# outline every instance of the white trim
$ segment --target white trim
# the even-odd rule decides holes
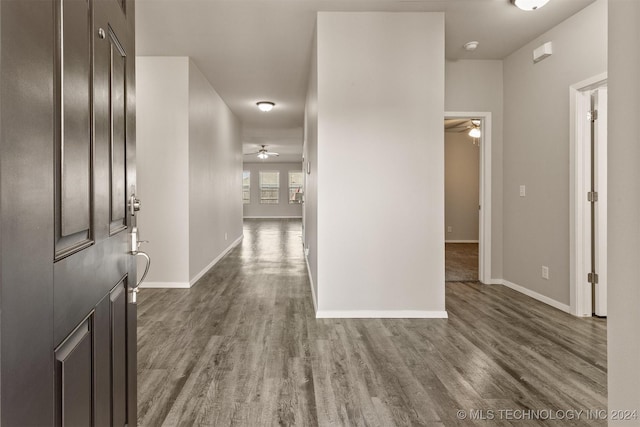
[[[445,240],[445,243],[479,243],[479,240]]]
[[[431,319],[438,318],[447,319],[448,315],[446,311],[433,311],[411,310],[320,310],[316,312],[316,318],[398,318],[416,318]]]
[[[164,288],[185,289],[189,289],[224,257],[229,252],[239,244],[243,239],[243,235],[242,235],[232,243],[219,255],[193,278],[188,282],[143,282],[140,286],[140,288]]]
[[[138,287],[143,288],[157,288],[186,289],[190,288],[190,284],[187,282],[144,282]]]
[[[302,219],[302,216],[244,216],[243,219]]]
[[[567,313],[573,313],[570,306],[560,302],[541,294],[519,285],[513,283],[507,280],[502,280],[502,284],[507,287],[523,294],[546,304]]]
[[[316,313],[318,312],[317,298],[315,292],[314,284],[313,279],[311,274],[311,270],[309,265],[308,258],[305,253],[304,259],[305,258],[306,265],[309,278],[310,285],[314,308]]]
[[[590,150],[584,146],[583,141],[590,131],[590,124],[587,118],[587,113],[590,108],[590,97],[587,91],[606,84],[607,76],[606,72],[570,86],[570,215],[570,301],[571,313],[577,316],[591,316],[592,309],[591,294],[589,286],[586,281],[587,274],[590,270],[590,249],[586,247],[590,237],[590,210],[586,195],[590,188],[590,167],[586,167],[590,162]]]
[[[482,120],[482,135],[480,141],[480,180],[479,196],[481,208],[479,211],[479,259],[478,274],[479,280],[483,283],[490,283],[494,280],[491,275],[491,259],[492,255],[491,228],[492,217],[491,213],[492,198],[491,194],[492,188],[492,168],[491,164],[492,152],[492,116],[491,112],[445,112],[444,118],[478,118]]]
[[[195,276],[191,279],[189,283],[190,287],[194,286],[199,279],[200,279],[212,268],[227,254],[240,243],[243,239],[243,235],[240,236],[224,250],[212,261],[205,267]]]

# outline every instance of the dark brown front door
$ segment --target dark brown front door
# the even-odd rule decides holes
[[[121,426],[136,424],[136,307],[130,289],[136,285],[135,259],[131,254],[131,231],[135,224],[135,213],[129,210],[129,198],[135,194],[135,103],[134,1],[128,0],[3,0],[0,5],[0,88],[0,207],[1,281],[0,392],[2,425]]]

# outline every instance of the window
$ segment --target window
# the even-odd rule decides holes
[[[260,171],[260,203],[265,204],[279,204],[279,171]]]
[[[302,171],[289,171],[289,204],[300,204],[302,201],[303,186],[303,182],[304,176]]]
[[[242,188],[243,204],[249,204],[251,203],[250,196],[250,175],[251,175],[250,171],[243,171]]]

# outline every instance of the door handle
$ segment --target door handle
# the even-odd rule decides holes
[[[146,277],[150,267],[151,261],[150,257],[147,253],[142,251],[138,251],[134,256],[143,256],[146,260],[146,265],[143,273],[141,277],[134,287],[130,289],[131,294],[131,298],[130,302],[136,305],[137,301],[137,294],[139,291],[139,287]]]
[[[145,252],[139,250],[140,244],[148,241],[138,240],[138,231],[137,227],[133,227],[131,234],[131,253],[134,257],[139,256],[143,256],[146,260],[146,265],[143,274],[134,287],[129,288],[130,296],[130,301],[133,305],[137,303],[137,294],[139,291],[139,287],[146,277],[148,273],[150,267],[151,261],[150,256]]]

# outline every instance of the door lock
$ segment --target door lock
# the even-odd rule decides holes
[[[140,200],[136,198],[135,194],[132,194],[129,199],[129,201],[128,205],[131,216],[135,216],[135,212],[140,211],[141,206],[141,202]]]

